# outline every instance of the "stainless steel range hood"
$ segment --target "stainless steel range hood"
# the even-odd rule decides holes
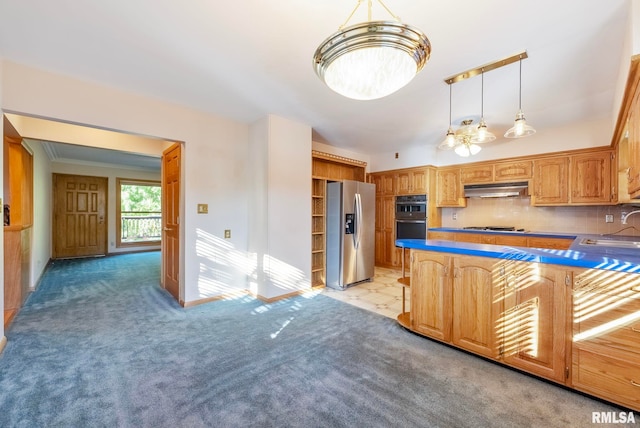
[[[528,182],[501,183],[466,185],[464,187],[464,196],[471,198],[488,198],[509,197],[528,196]]]

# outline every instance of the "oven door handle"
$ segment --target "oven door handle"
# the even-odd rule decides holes
[[[425,202],[395,202],[396,206],[407,206],[418,205],[422,205],[426,206],[427,203]]]
[[[396,222],[399,223],[426,223],[426,220],[404,220],[396,219]]]

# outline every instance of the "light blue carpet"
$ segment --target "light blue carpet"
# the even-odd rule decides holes
[[[187,309],[180,308],[159,285],[159,253],[144,253],[92,259],[56,262],[46,273],[38,290],[31,296],[8,332],[8,344],[0,358],[0,427],[510,427],[547,427],[590,426],[592,411],[615,411],[619,409],[490,363],[407,332],[389,319],[322,296],[292,298],[269,305],[251,298],[215,302]]]

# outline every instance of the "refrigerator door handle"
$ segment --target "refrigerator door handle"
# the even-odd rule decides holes
[[[358,192],[355,195],[355,210],[356,214],[355,229],[355,248],[358,249],[360,245],[361,237],[361,223],[363,214],[362,211],[362,205],[361,196]]]

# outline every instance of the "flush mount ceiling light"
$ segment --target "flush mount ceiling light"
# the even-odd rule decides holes
[[[520,57],[519,62],[519,109],[514,122],[514,126],[507,131],[504,136],[508,138],[522,138],[533,134],[537,131],[533,127],[527,124],[523,113],[521,104],[522,92],[522,59],[527,57],[526,52],[523,54],[525,55]]]
[[[414,27],[401,23],[399,18],[393,14],[381,0],[376,0],[396,21],[371,21],[372,0],[368,0],[368,21],[345,27],[363,1],[358,0],[357,5],[339,30],[321,43],[314,53],[313,64],[316,73],[322,81],[334,91],[346,97],[359,100],[373,100],[389,95],[408,84],[427,62],[431,52],[431,45],[426,35]]]
[[[512,63],[528,57],[526,51],[507,58],[466,71],[450,77],[444,80],[449,86],[450,91],[449,108],[449,127],[444,141],[437,147],[442,150],[448,150],[452,149],[460,156],[466,157],[477,154],[481,149],[480,144],[493,141],[497,138],[493,133],[489,132],[484,117],[484,73]],[[460,127],[455,132],[452,126],[451,113],[452,105],[451,88],[453,84],[466,79],[477,76],[479,73],[481,76],[481,110],[480,121],[477,125],[473,125],[473,120],[469,119],[463,120]],[[516,118],[516,124],[527,126],[521,111]],[[518,122],[520,115],[523,122]],[[505,136],[508,137],[509,130]]]

